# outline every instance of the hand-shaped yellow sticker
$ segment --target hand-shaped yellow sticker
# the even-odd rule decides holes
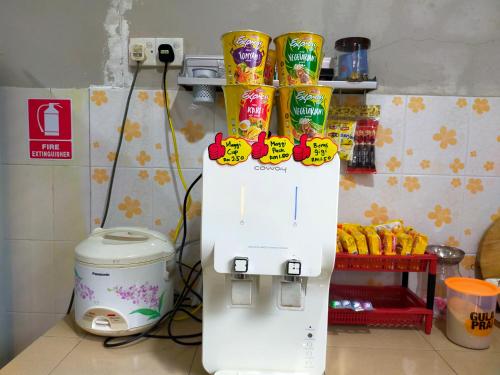
[[[289,160],[292,156],[293,144],[289,139],[285,137],[274,136],[264,141],[268,148],[268,153],[259,159],[261,163],[268,164],[278,164],[285,161]]]
[[[235,165],[242,162],[246,161],[251,153],[252,149],[248,142],[241,138],[230,137],[223,140],[219,143],[226,149],[224,155],[216,159],[218,164],[225,165]]]
[[[332,142],[331,139],[325,138],[314,138],[307,140],[307,146],[309,146],[311,151],[309,156],[302,161],[303,165],[309,166],[313,165],[315,166],[319,166],[325,163],[332,161],[334,157],[338,150],[337,145]]]

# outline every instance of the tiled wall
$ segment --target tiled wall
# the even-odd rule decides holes
[[[75,244],[88,234],[90,219],[90,201],[88,89],[71,90],[2,88],[0,90],[0,128],[2,132],[0,139],[0,148],[3,154],[3,173],[0,183],[3,189],[5,247],[3,257],[6,274],[5,296],[0,302],[6,306],[9,331],[2,331],[2,336],[8,335],[11,339],[10,355],[17,353],[42,333],[64,314],[71,294],[73,279],[73,252]],[[73,109],[74,159],[70,161],[37,161],[28,159],[27,98],[71,97]]]
[[[71,292],[73,251],[75,244],[100,223],[127,90],[94,87],[89,90],[53,90],[0,88],[0,122],[4,133],[0,140],[4,152],[6,219],[5,236],[7,240],[6,259],[11,290],[8,307],[16,350],[20,349],[63,314]],[[495,217],[500,216],[500,98],[417,97],[416,96],[367,95],[367,103],[382,105],[382,117],[377,142],[377,174],[372,176],[343,176],[341,180],[339,220],[367,223],[399,218],[428,234],[432,242],[458,245],[473,255],[481,235]],[[172,142],[166,126],[161,92],[156,90],[137,90],[133,96],[106,226],[125,225],[142,225],[172,235],[180,214],[179,208],[184,192],[172,163],[173,157]],[[73,98],[73,127],[75,135],[75,159],[67,162],[34,162],[27,158],[26,98],[51,96]],[[182,168],[188,184],[200,173],[202,152],[218,131],[225,131],[225,112],[221,94],[215,104],[193,105],[190,92],[170,91],[170,103],[180,151]],[[189,212],[189,240],[199,239],[201,207],[201,184],[193,191],[193,203]],[[471,275],[474,259],[471,255],[464,261],[462,271]],[[356,104],[361,97],[343,96],[335,99],[350,104]],[[197,250],[194,244],[190,250],[194,257]]]

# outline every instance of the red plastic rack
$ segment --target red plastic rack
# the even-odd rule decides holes
[[[330,288],[330,300],[351,300],[370,301],[375,309],[371,311],[356,312],[349,309],[329,309],[329,324],[401,326],[424,326],[425,334],[430,334],[432,327],[433,308],[437,260],[435,255],[429,254],[408,256],[370,255],[354,255],[341,253],[336,255],[335,270],[336,271],[402,272],[402,286],[374,286],[340,285],[332,284]],[[428,272],[427,303],[408,288],[408,272]]]

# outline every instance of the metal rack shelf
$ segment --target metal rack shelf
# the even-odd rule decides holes
[[[356,94],[360,94],[377,89],[377,80],[372,80],[370,81],[355,82],[343,81],[319,81],[319,85],[323,85],[333,87],[335,92],[349,93]],[[190,90],[194,86],[198,85],[219,86],[223,86],[227,83],[225,78],[198,78],[179,75],[177,81],[178,85],[182,86]],[[279,81],[274,79],[273,85],[277,87],[279,86]]]

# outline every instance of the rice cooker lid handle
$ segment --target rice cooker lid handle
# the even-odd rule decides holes
[[[162,241],[166,241],[166,238],[160,235],[158,232],[152,231],[146,228],[128,227],[115,227],[109,229],[97,228],[92,232],[91,237],[100,237],[104,239],[114,240],[127,242],[131,242],[135,241],[139,242],[143,242],[154,238]]]

